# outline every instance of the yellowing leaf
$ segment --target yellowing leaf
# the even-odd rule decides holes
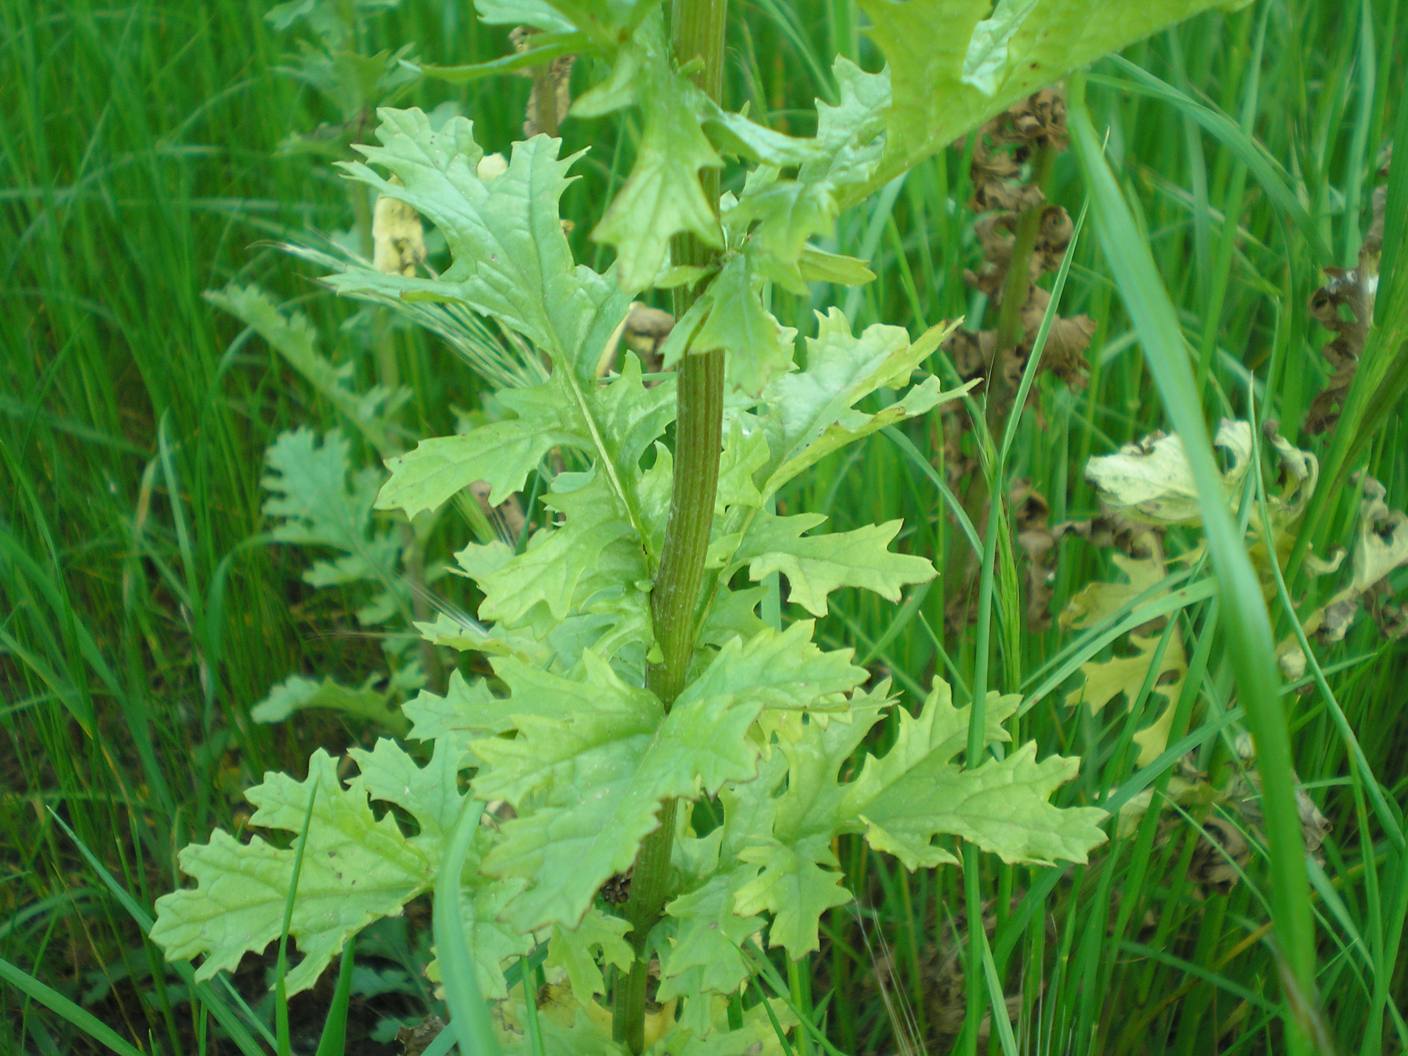
[[[1087,464],[1086,476],[1105,505],[1154,523],[1195,523],[1201,520],[1201,510],[1189,462],[1180,436],[1156,433],[1136,443],[1126,445],[1116,454],[1091,458]],[[1217,432],[1213,444],[1227,453],[1229,465],[1223,474],[1223,483],[1229,504],[1235,502],[1238,488],[1250,467],[1251,451],[1251,426],[1246,422],[1223,420]]]
[[[1176,626],[1167,630],[1168,640],[1159,653],[1163,635],[1131,633],[1127,641],[1135,652],[1102,660],[1088,660],[1080,666],[1084,683],[1067,694],[1066,703],[1071,706],[1083,704],[1096,714],[1121,695],[1133,707],[1146,680],[1150,681],[1150,695],[1163,699],[1164,705],[1153,722],[1132,735],[1139,748],[1138,761],[1140,766],[1150,763],[1167,747],[1168,735],[1187,670],[1187,661],[1181,633]],[[1165,565],[1152,534],[1144,539],[1151,552],[1141,559],[1115,553],[1112,560],[1128,582],[1091,582],[1069,601],[1060,618],[1062,628],[1091,628],[1107,623],[1139,596],[1149,594],[1152,601],[1159,584],[1167,578]]]

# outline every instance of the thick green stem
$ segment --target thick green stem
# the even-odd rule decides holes
[[[679,367],[673,485],[669,518],[651,600],[653,628],[662,659],[649,670],[647,684],[668,709],[685,685],[694,648],[694,619],[715,505],[722,440],[724,362],[722,350],[700,354],[687,352]],[[649,962],[646,941],[669,896],[669,868],[678,811],[674,799],[662,804],[660,828],[645,838],[633,868],[630,895],[623,912],[631,926],[636,958],[629,973],[617,983],[614,996],[613,1035],[633,1052],[642,1052]],[[675,0],[672,23],[675,57],[681,65],[698,59],[700,87],[714,100],[721,96],[727,0]],[[688,234],[673,240],[672,261],[681,265],[710,264],[716,252]],[[676,289],[674,311],[680,319],[699,295],[696,288]],[[717,170],[705,170],[701,178],[708,201],[717,202],[719,183]]]

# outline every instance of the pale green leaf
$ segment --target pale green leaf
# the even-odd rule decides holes
[[[782,1056],[796,1051],[789,1045],[779,1040],[774,1020],[784,1033],[795,1027],[796,1017],[786,1000],[770,999],[766,1005],[756,1004],[742,1011],[742,1025],[736,1029],[730,1028],[729,1003],[721,996],[705,994],[686,998],[679,1021],[646,1051],[647,1056]]]
[[[564,517],[560,526],[543,528],[534,533],[524,551],[516,555],[502,543],[472,544],[455,555],[460,566],[479,586],[486,596],[479,610],[481,618],[519,624],[539,605],[555,619],[562,621],[601,591],[619,591],[626,585],[645,581],[648,575],[644,551],[628,520],[620,514],[605,474],[599,471],[584,480],[577,474],[560,475],[543,502]]]
[[[749,967],[741,951],[742,944],[761,930],[764,922],[762,916],[737,913],[734,908],[734,897],[738,888],[751,879],[752,871],[735,869],[714,874],[702,885],[673,899],[666,908],[676,926],[668,950],[662,955],[659,1000],[695,996],[706,992],[735,993],[749,975]]]
[[[754,772],[757,750],[744,735],[762,703],[714,694],[695,701],[679,699],[668,715],[653,694],[626,685],[604,662],[588,652],[572,678],[535,672],[533,685],[520,694],[512,672],[498,671],[515,688],[510,703],[521,695],[546,696],[553,714],[515,714],[516,738],[476,741],[474,751],[485,763],[474,782],[480,795],[509,799],[519,815],[504,825],[503,839],[485,862],[491,873],[526,879],[531,885],[514,903],[515,920],[525,927],[578,921],[603,881],[631,866],[641,839],[655,827],[662,799],[691,796]]]
[[[291,995],[312,986],[349,937],[376,919],[399,914],[404,903],[432,887],[438,864],[435,843],[427,836],[407,837],[390,816],[377,819],[370,808],[367,784],[378,785],[376,769],[344,786],[337,776],[335,761],[320,748],[309,760],[309,776],[303,781],[275,773],[246,794],[256,808],[251,825],[300,834],[308,818],[306,842],[289,931],[304,957],[287,975],[286,986]],[[205,958],[196,975],[203,980],[222,970],[233,970],[246,952],[258,952],[280,936],[296,852],[275,847],[257,836],[245,845],[218,829],[209,843],[187,846],[178,857],[183,871],[197,881],[197,887],[169,893],[157,901],[157,919],[150,936],[173,959]],[[440,809],[441,794],[430,804],[408,796],[397,799],[431,815]],[[306,814],[313,795],[311,818]]]
[[[752,417],[725,416],[726,434],[720,464],[715,513],[722,516],[729,507],[759,508],[765,500],[756,483],[759,472],[768,462],[769,452],[765,434]]]
[[[404,723],[391,708],[391,700],[387,691],[373,688],[374,678],[370,678],[360,687],[345,686],[328,677],[316,680],[294,675],[273,687],[265,698],[251,709],[250,717],[260,723],[278,723],[303,710],[321,709],[341,712],[359,718],[372,720],[392,728],[403,727]]]
[[[768,388],[764,401],[782,409],[777,423],[770,428],[769,442],[772,458],[764,494],[773,494],[781,485],[829,453],[884,426],[927,411],[945,400],[955,398],[960,392],[940,393],[937,379],[927,379],[885,410],[873,413],[856,410],[854,404],[879,389],[903,386],[917,367],[930,355],[953,327],[934,327],[913,343],[902,328],[879,325],[870,326],[858,337],[852,335],[849,321],[835,308],[818,317],[817,337],[808,339],[805,369],[779,377]]]
[[[487,24],[495,24],[513,26],[525,25],[546,31],[558,32],[570,30],[573,24],[560,14],[550,0],[475,0],[474,6],[480,20]]]
[[[452,265],[436,278],[407,277],[370,271],[349,271],[326,279],[336,289],[351,292],[374,291],[394,296],[455,301],[510,328],[549,354],[557,367],[587,381],[628,306],[628,299],[609,278],[575,264],[558,216],[558,202],[569,181],[566,173],[572,161],[559,159],[560,141],[541,136],[514,144],[506,172],[485,181],[476,170],[484,152],[474,140],[471,122],[456,116],[436,131],[422,110],[381,109],[376,134],[381,146],[359,146],[367,161],[342,165],[347,174],[386,196],[406,203],[439,228],[452,255]],[[380,176],[371,166],[382,166],[395,180]]]
[[[898,520],[841,533],[807,536],[802,534],[825,519],[817,515],[802,514],[789,517],[765,516],[755,520],[734,560],[740,564],[747,563],[750,578],[757,582],[776,572],[788,577],[788,598],[818,617],[827,615],[827,596],[836,589],[851,587],[868,589],[895,603],[900,600],[903,587],[931,580],[937,572],[928,560],[916,556],[891,553],[888,548],[903,524]]]
[[[776,841],[743,850],[742,860],[762,867],[760,874],[737,892],[734,909],[739,914],[771,913],[773,918],[769,931],[769,945],[783,947],[794,957],[819,949],[818,929],[820,916],[828,909],[849,902],[852,896],[843,884],[838,865],[827,841],[808,837],[790,845]]]
[[[874,280],[876,276],[865,262],[857,258],[821,250],[808,244],[803,250],[799,264],[802,279],[807,282],[823,282],[849,286],[864,285]]]
[[[704,352],[716,349],[725,349],[727,366],[732,385],[746,394],[758,396],[773,378],[787,371],[791,366],[795,331],[781,326],[762,303],[763,279],[755,271],[752,253],[733,254],[700,299],[708,312],[690,344],[691,352]]]
[[[483,679],[468,680],[457,670],[451,673],[444,696],[425,689],[405,704],[402,711],[411,724],[409,735],[412,739],[457,744],[463,751],[474,737],[505,732],[512,727],[511,719],[501,699],[494,697]]]
[[[461,915],[466,947],[472,954],[476,978],[480,993],[491,1000],[501,1000],[509,996],[503,966],[528,955],[536,945],[533,934],[505,922],[506,908],[521,886],[518,882],[494,882],[479,874],[480,863],[477,856],[466,866],[466,878],[470,886],[460,901]],[[434,980],[439,978],[439,962],[431,962],[425,973]]]
[[[866,680],[867,673],[851,663],[851,650],[823,651],[811,642],[812,621],[800,621],[779,632],[768,627],[747,641],[735,640],[725,645],[706,667],[682,692],[674,708],[729,715],[736,708],[751,708],[754,714],[764,708],[798,711],[813,708],[829,709],[839,702],[841,696]]]
[[[498,627],[487,628],[461,614],[442,611],[431,621],[413,621],[413,625],[419,634],[430,643],[463,652],[475,652],[487,655],[514,655],[520,653],[528,644],[522,637],[509,633]]]
[[[867,756],[857,779],[846,787],[840,809],[844,815],[855,816],[881,791],[927,760],[934,764],[950,763],[966,749],[971,707],[953,707],[951,688],[944,680],[936,678],[917,716],[901,708],[896,710],[898,730],[891,748],[882,756]],[[1009,742],[1011,738],[1002,724],[1016,712],[1021,696],[990,692],[985,707],[985,745]]]
[[[879,165],[883,149],[884,112],[890,98],[889,73],[868,74],[843,57],[834,66],[839,102],[836,106],[817,100],[817,134],[813,140],[783,141],[755,134],[746,137],[751,152],[766,164],[751,173],[727,220],[728,224],[756,224],[754,239],[773,264],[768,274],[794,290],[803,288],[801,273],[796,269],[811,237],[830,234],[848,188],[865,184]],[[733,116],[726,123],[736,136],[746,134],[746,121]],[[794,178],[782,175],[778,167],[799,164]]]
[[[411,452],[388,459],[389,478],[376,498],[377,509],[402,509],[409,518],[438,507],[473,482],[484,479],[490,486],[488,501],[495,506],[523,487],[525,478],[535,469],[548,451],[560,445],[588,448],[591,440],[569,404],[564,404],[562,386],[551,382],[528,389],[506,390],[500,394],[501,401],[515,411],[518,416],[484,425],[465,434],[422,440]]]
[[[371,750],[352,748],[348,754],[357,764],[359,771],[357,783],[372,800],[396,804],[418,823],[420,837],[429,839],[437,846],[447,841],[461,812],[464,798],[459,789],[460,760],[447,742],[436,741],[430,762],[422,768],[395,740],[378,739]]]
[[[565,1007],[551,1005],[539,1009],[535,1039],[520,1025],[525,1017],[520,1009],[514,1008],[517,1029],[503,1041],[503,1056],[630,1056],[629,1049],[612,1041],[610,1015],[598,1006],[592,1010],[573,1003]]]
[[[1009,64],[1009,45],[1025,19],[1037,5],[1038,0],[998,0],[991,15],[975,27],[964,57],[961,80],[989,97],[996,92]]]
[[[692,233],[708,246],[721,246],[721,234],[713,203],[705,197],[698,171],[723,164],[701,129],[700,118],[705,98],[695,85],[675,71],[662,15],[652,13],[643,20],[632,41],[621,53],[633,52],[632,97],[642,112],[643,130],[632,171],[610,204],[592,237],[616,248],[618,277],[624,289],[634,292],[652,284],[665,267],[670,237],[683,232]]]
[[[1026,743],[1005,759],[990,759],[975,769],[961,770],[936,752],[912,767],[866,802],[853,804],[871,842],[886,850],[925,846],[937,835],[951,835],[965,839],[1011,863],[1024,862],[1051,864],[1058,860],[1086,862],[1089,851],[1106,839],[1098,826],[1109,814],[1097,808],[1059,808],[1047,801],[1057,788],[1076,775],[1079,759],[1055,756],[1037,762],[1035,744]]]
[[[870,19],[869,33],[887,62],[893,97],[885,118],[886,134],[884,159],[868,180],[848,187],[844,204],[854,203],[932,154],[944,148],[1023,97],[1106,54],[1118,50],[1162,28],[1209,9],[1237,7],[1243,0],[1154,0],[1133,5],[1125,0],[1001,0],[995,7],[990,0],[861,0],[861,7]]]
[[[611,966],[622,971],[629,971],[634,955],[630,944],[625,937],[631,926],[623,917],[609,915],[593,907],[579,924],[571,928],[555,925],[549,938],[545,967],[549,970],[559,970],[566,974],[574,997],[584,1006],[607,991],[601,966]]]
[[[735,856],[759,869],[757,875],[737,891],[733,910],[739,914],[767,912],[775,916],[769,932],[769,944],[786,948],[790,956],[798,957],[818,948],[817,931],[820,916],[830,907],[850,900],[830,844],[842,823],[840,807],[844,789],[838,775],[881,714],[887,687],[882,687],[873,695],[861,695],[852,705],[852,714],[829,716],[824,724],[813,721],[803,735],[782,740],[777,758],[786,765],[768,767],[760,780],[766,784],[739,797],[738,825],[746,829]],[[782,782],[782,792],[772,801],[758,799],[759,794],[775,792]]]

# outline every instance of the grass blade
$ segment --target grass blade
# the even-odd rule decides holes
[[[1262,778],[1272,874],[1272,916],[1288,983],[1292,986],[1284,1008],[1291,1056],[1309,1054],[1310,1013],[1299,1004],[1314,1001],[1315,963],[1314,936],[1304,847],[1295,798],[1290,738],[1281,704],[1271,625],[1244,541],[1227,507],[1216,462],[1176,313],[1145,242],[1129,236],[1136,228],[1130,209],[1107,163],[1085,102],[1083,80],[1072,81],[1069,112],[1072,143],[1090,193],[1097,237],[1145,352],[1146,361],[1174,429],[1182,438],[1198,492],[1208,547],[1217,576],[1229,658],[1257,750],[1257,766]]]
[[[464,861],[477,830],[484,806],[481,802],[467,801],[457,822],[435,886],[433,921],[436,949],[443,976],[450,1021],[462,1056],[498,1056],[500,1050],[490,1018],[488,1008],[480,993],[470,952],[466,944],[461,893],[461,879]]]
[[[139,1050],[123,1039],[104,1023],[57,991],[7,960],[0,958],[0,979],[61,1016],[85,1034],[120,1056],[144,1056]]]

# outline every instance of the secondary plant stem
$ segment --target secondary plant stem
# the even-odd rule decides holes
[[[724,361],[722,349],[701,354],[686,352],[678,372],[676,436],[671,504],[660,564],[651,597],[653,628],[662,659],[648,671],[647,684],[668,709],[685,685],[694,648],[694,618],[715,505],[722,438]],[[630,973],[618,982],[614,996],[613,1036],[638,1054],[644,1047],[644,1018],[649,961],[646,940],[669,895],[669,869],[677,812],[675,800],[668,800],[661,808],[659,828],[644,839],[633,869],[630,896],[624,908],[636,954]],[[675,57],[680,64],[700,60],[699,86],[716,101],[721,93],[727,0],[675,0],[672,22]],[[708,265],[717,253],[690,234],[672,241],[672,260],[679,265]],[[676,289],[675,317],[682,318],[699,294],[697,287]],[[707,200],[718,201],[718,170],[707,169],[700,175]]]

